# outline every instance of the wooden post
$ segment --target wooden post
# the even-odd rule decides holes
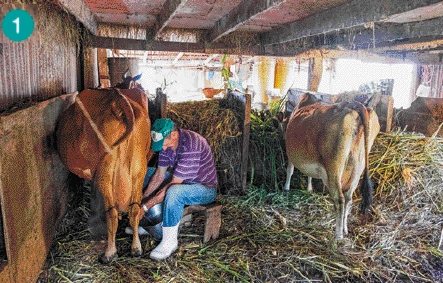
[[[110,80],[108,62],[106,51],[106,49],[102,49],[100,48],[98,49],[97,50],[97,57],[99,68],[99,83],[102,87],[106,88],[111,87]]]
[[[245,94],[246,101],[245,104],[245,115],[243,133],[243,147],[242,156],[241,173],[242,189],[245,190],[246,188],[247,175],[248,165],[249,141],[250,133],[251,109],[251,95],[249,94]]]
[[[389,95],[381,95],[380,101],[378,102],[374,108],[378,116],[379,121],[380,123],[381,131],[388,133],[390,132],[392,128],[393,108],[393,97]]]
[[[161,113],[161,118],[167,118],[167,98],[166,94],[163,93],[161,88],[157,88],[156,91],[156,95],[159,97]],[[157,104],[156,107],[158,107]]]
[[[394,101],[392,96],[389,96],[388,99],[387,111],[386,120],[386,128],[385,132],[388,133],[390,132],[392,127],[393,111],[393,103]]]

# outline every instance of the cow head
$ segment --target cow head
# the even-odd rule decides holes
[[[128,75],[129,69],[129,67],[124,74],[122,76],[122,82],[117,84],[115,87],[118,88],[123,89],[127,89],[138,88],[142,90],[143,90],[140,84],[139,85],[136,81],[140,79],[142,75],[143,74],[140,74],[134,77]]]

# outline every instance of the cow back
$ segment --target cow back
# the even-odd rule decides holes
[[[104,138],[106,144],[113,148],[125,140],[133,131],[135,125],[142,119],[143,124],[147,129],[148,136],[149,138],[150,126],[147,104],[143,100],[143,94],[138,90],[126,90],[124,95],[115,90],[109,89],[100,89],[98,90],[86,90],[79,94],[76,100],[80,99],[91,118]],[[74,173],[83,178],[92,179],[94,173],[100,160],[108,153],[78,103],[74,103],[60,116],[58,129],[56,134],[58,151],[63,163]]]

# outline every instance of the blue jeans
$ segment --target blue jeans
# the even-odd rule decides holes
[[[163,227],[169,227],[176,226],[181,219],[185,205],[206,204],[211,202],[215,199],[216,193],[216,188],[207,187],[201,184],[177,184],[171,186],[166,193],[163,208]],[[152,176],[155,172],[155,168],[148,167],[143,186],[144,188],[148,183]],[[166,175],[166,179],[170,177],[170,175],[167,171]]]

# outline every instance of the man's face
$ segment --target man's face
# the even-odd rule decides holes
[[[162,149],[165,150],[169,147],[171,147],[171,138],[169,137],[171,137],[169,134],[167,138],[165,138]]]
[[[162,149],[165,150],[168,148],[170,148],[175,151],[178,145],[178,132],[174,131],[175,132],[172,132],[165,138]]]

